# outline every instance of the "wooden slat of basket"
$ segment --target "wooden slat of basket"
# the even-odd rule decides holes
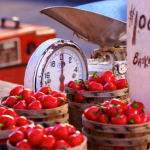
[[[46,121],[42,120],[41,122],[33,122],[36,124],[40,124],[44,126],[45,127],[51,126],[55,126],[56,124],[67,123],[68,123],[69,119],[69,115],[67,113],[65,116],[61,118],[57,118],[53,120],[44,120]]]
[[[84,126],[88,128],[93,129],[98,132],[110,133],[117,134],[125,134],[138,133],[142,133],[146,132],[145,133],[150,131],[150,124],[149,122],[147,123],[136,125],[120,125],[106,124],[100,123],[86,119],[84,115],[82,115],[82,122],[83,126]]]
[[[86,133],[85,129],[84,131],[84,126],[82,129],[83,134],[87,137],[89,142],[95,143],[101,145],[107,146],[120,147],[126,147],[139,146],[145,143],[145,144],[150,142],[150,135],[142,136],[143,137],[129,138],[116,138],[100,137],[96,136]]]

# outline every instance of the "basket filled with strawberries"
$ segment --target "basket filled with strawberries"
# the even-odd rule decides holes
[[[129,91],[129,87],[126,79],[121,79],[117,80],[112,72],[108,71],[105,72],[105,73],[99,76],[97,74],[97,72],[96,72],[86,81],[81,80],[77,81],[71,81],[67,84],[65,86],[65,92],[67,93],[67,97],[69,102],[69,123],[70,123],[77,127],[75,128],[81,129],[83,125],[82,124],[82,114],[85,108],[101,103],[105,101],[109,101],[113,98],[117,98],[124,102],[128,104],[130,101]]]
[[[89,150],[95,150],[95,149],[99,150],[103,149],[114,150],[147,150],[148,144],[150,141],[150,115],[147,114],[144,107],[143,103],[134,101],[132,103],[128,104],[125,103],[117,99],[113,99],[110,101],[105,102],[100,106],[92,106],[88,108],[85,109],[83,114],[82,117],[82,122],[84,127],[82,129],[83,134],[88,138],[88,144]]]
[[[66,104],[66,100],[67,100],[65,95],[56,91],[52,91],[50,87],[48,86],[41,87],[37,92],[35,92],[31,89],[28,89],[23,86],[20,85],[15,87],[9,92],[9,96],[1,98],[1,106],[14,109],[19,116],[24,116],[34,121],[35,124],[41,124],[45,126],[47,126],[51,125],[52,126],[61,123],[67,123],[68,121],[68,104]]]
[[[45,128],[41,125],[38,124],[33,126],[24,126],[21,128],[19,128],[10,134],[9,135],[7,142],[8,149],[11,150],[27,150],[25,149],[31,150],[35,149],[38,150],[42,149],[43,150],[45,149],[50,150],[48,149],[55,150],[65,149],[68,150],[87,150],[87,138],[79,131],[77,131],[75,127],[69,124],[65,123],[66,124],[59,124],[52,127],[52,126],[47,127]]]

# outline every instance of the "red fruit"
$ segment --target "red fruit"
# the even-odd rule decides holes
[[[44,135],[44,136],[40,144],[40,148],[45,149],[52,149],[54,146],[56,141],[54,136],[52,135]]]
[[[79,82],[70,81],[67,86],[70,88],[76,89],[79,90],[82,88],[79,86]]]
[[[52,92],[47,95],[53,95],[60,92],[56,91],[52,91]]]
[[[54,97],[50,95],[46,95],[42,97],[42,104],[43,108],[47,109],[50,108],[56,108],[58,106],[58,102],[57,98]]]
[[[110,76],[106,74],[103,74],[99,76],[98,82],[102,84],[103,85],[105,85],[107,82],[111,82],[111,77]]]
[[[66,104],[66,102],[64,98],[62,97],[57,97],[58,102],[58,106],[62,106]]]
[[[52,92],[51,88],[48,86],[43,86],[45,87],[41,87],[38,91],[38,92],[42,92],[47,95],[48,94]]]
[[[27,100],[25,99],[29,98],[27,97],[34,96],[34,91],[30,89],[25,89],[21,91],[20,90],[18,98],[21,99]]]
[[[95,106],[91,106],[91,107],[85,109],[84,112],[85,117],[90,120],[96,121],[98,118],[100,114],[99,112],[100,108]]]
[[[51,96],[56,97],[64,97],[62,98],[66,99],[66,95],[62,93],[56,93]]]
[[[89,91],[103,91],[103,89],[104,89],[102,84],[101,84],[93,81],[89,83]]]
[[[5,128],[12,125],[16,125],[16,120],[14,119],[15,118],[9,115],[1,115],[0,118],[0,124],[4,125],[3,126],[1,126]]]
[[[116,90],[117,89],[115,84],[112,82],[107,82],[104,86],[104,90]]]
[[[66,140],[68,138],[69,134],[68,133],[68,129],[65,124],[57,124],[59,125],[55,125],[53,130],[53,134],[56,138],[58,140]]]
[[[120,79],[116,81],[115,84],[117,88],[118,89],[122,89],[126,88],[127,82],[127,80],[125,79]]]
[[[103,74],[106,74],[112,78],[110,79],[115,78],[115,76],[111,71],[107,71]]]
[[[27,135],[28,140],[29,142],[32,146],[36,146],[40,145],[40,143],[42,140],[44,136],[44,134],[43,130],[39,129],[30,129]]]
[[[73,134],[69,136],[67,141],[69,144],[70,145],[72,146],[70,147],[74,147],[80,145],[84,140],[83,135],[81,134],[75,134],[77,133]]]
[[[112,105],[108,105],[106,109],[106,115],[110,118],[117,116],[117,114],[122,115],[123,114],[123,110],[121,106],[122,105],[116,104]]]
[[[12,126],[9,126],[3,129],[6,130],[17,129],[18,127],[14,125],[10,125]]]
[[[104,102],[100,104],[105,107],[106,107],[111,103],[108,101],[104,101]]]
[[[23,116],[21,116],[17,118],[16,121],[16,125],[19,126],[28,125],[29,123],[27,118]]]
[[[27,139],[23,139],[23,140],[17,143],[16,146],[17,148],[22,149],[30,150],[33,149],[33,148]]]
[[[3,106],[7,106],[6,101],[5,99],[2,103]]]
[[[128,118],[128,123],[131,124],[142,124],[143,122],[141,117],[139,116],[141,115],[135,114],[131,114],[133,115],[129,115]]]
[[[124,114],[120,115],[117,114],[116,116],[111,118],[111,122],[112,124],[121,125],[126,125],[127,123],[127,118]]]
[[[19,102],[19,99],[14,96],[9,96],[6,100],[6,104],[8,107],[12,107],[13,106],[18,102]]]
[[[42,125],[38,124],[34,126],[33,129],[38,129],[42,130],[44,134],[46,133],[45,129]]]
[[[89,81],[93,81],[97,82],[99,78],[99,75],[98,77],[97,72],[92,73],[94,74],[89,78]]]
[[[144,109],[141,110],[144,111],[140,113],[140,116],[143,122],[144,123],[149,122],[149,119],[147,113],[146,115],[146,110]]]
[[[79,103],[83,102],[86,98],[83,96],[81,96],[82,92],[88,92],[85,90],[79,90],[77,95],[75,95],[75,100],[78,104]]]
[[[41,102],[37,100],[32,102],[27,106],[27,109],[32,110],[41,110],[43,108]]]
[[[97,122],[108,124],[110,121],[111,120],[107,117],[108,116],[104,114],[100,114],[97,120]]]
[[[129,104],[129,109],[135,108],[136,110],[137,108],[139,115],[142,111],[142,109],[146,109],[145,108],[142,102],[138,102],[134,101],[133,102]]]
[[[128,109],[125,114],[128,118],[129,115],[132,115],[139,114],[137,109],[133,108],[132,109]]]
[[[66,128],[67,126],[68,134],[70,135],[75,133],[76,132],[76,128],[72,125],[67,123],[65,123]]]
[[[35,100],[39,100],[40,97],[46,95],[42,92],[36,92],[34,95],[34,97],[37,99]]]
[[[6,111],[4,110],[8,110],[6,108],[2,107],[0,107],[0,115],[1,115]]]
[[[12,132],[10,135],[9,133],[8,139],[10,143],[10,144],[15,145],[19,142],[23,140],[25,138],[24,134],[20,131],[16,131]]]
[[[128,109],[128,105],[124,102],[118,99],[113,98],[112,100],[111,98],[110,104],[117,104],[121,105],[122,108],[125,113]]]
[[[27,98],[26,101],[27,105],[28,105],[33,102],[37,100],[36,99],[34,96],[31,96]]]
[[[25,100],[20,100],[18,103],[13,106],[13,108],[18,109],[26,109],[27,108],[27,104]]]
[[[47,135],[53,135],[53,131],[54,127],[50,126],[50,127],[45,128],[46,134]]]
[[[19,96],[19,94],[24,88],[24,86],[20,86],[22,85],[18,86],[17,86],[12,89],[9,94],[9,96]]]
[[[22,126],[21,126],[17,128],[17,131],[22,131],[20,132],[24,133],[25,137],[27,136],[28,130],[28,126],[26,125]]]
[[[67,149],[72,147],[65,141],[63,140],[58,140],[55,144],[54,149]]]
[[[9,108],[10,109],[6,109],[3,114],[5,115],[9,115],[15,118],[13,119],[15,119],[19,116],[17,114],[13,109]]]

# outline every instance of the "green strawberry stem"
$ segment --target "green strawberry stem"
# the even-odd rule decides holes
[[[21,100],[23,99],[23,96],[21,95],[17,96],[14,96],[17,98]]]
[[[92,78],[97,78],[97,72],[98,71],[94,72]]]
[[[84,82],[86,81],[83,81],[83,83],[85,87],[86,90],[89,90],[89,85]]]
[[[139,106],[135,100],[133,106],[134,108],[138,108]]]
[[[134,120],[132,118],[129,122],[130,124],[134,124]]]
[[[67,149],[67,147],[63,145],[59,148],[62,149]]]

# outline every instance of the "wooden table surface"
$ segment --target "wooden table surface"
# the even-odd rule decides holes
[[[18,85],[19,84],[16,84],[4,81],[0,80],[0,97],[8,96],[11,89]]]

